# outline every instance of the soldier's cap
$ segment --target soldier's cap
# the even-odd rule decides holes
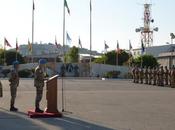
[[[46,59],[40,59],[39,62],[39,64],[46,64],[47,63]]]

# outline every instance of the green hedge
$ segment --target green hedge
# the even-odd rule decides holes
[[[106,78],[118,78],[119,74],[120,76],[120,71],[111,71],[107,72],[104,76]]]

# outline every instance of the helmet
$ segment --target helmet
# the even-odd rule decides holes
[[[47,63],[46,59],[40,59],[39,62],[39,64],[46,64]]]

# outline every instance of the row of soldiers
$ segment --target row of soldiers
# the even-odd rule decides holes
[[[137,65],[135,68],[134,66],[132,70],[133,82],[136,83],[141,83],[141,84],[143,83],[151,85],[165,86],[169,86],[173,88],[175,88],[175,67],[173,66],[172,68],[168,69],[167,66],[163,67],[164,66],[156,67],[153,68],[149,67],[139,68]]]

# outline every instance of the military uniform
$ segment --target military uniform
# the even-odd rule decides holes
[[[11,71],[9,80],[10,84],[11,99],[10,110],[13,111],[17,111],[18,109],[14,107],[16,96],[17,92],[17,88],[19,85],[19,77],[18,72],[15,68],[14,66],[14,69]]]
[[[167,68],[167,66],[165,66],[165,70],[164,74],[165,84],[167,87],[168,83],[169,71]]]
[[[4,97],[3,96],[2,84],[0,80],[0,82],[0,97]]]
[[[143,68],[141,68],[139,72],[140,83],[142,84],[143,82],[144,75]]]
[[[139,71],[138,67],[136,67],[135,72],[135,82],[138,83],[139,83]]]
[[[145,84],[148,84],[148,70],[146,66],[144,74],[145,80]]]
[[[171,87],[174,88],[175,88],[175,68],[173,66],[171,73]]]
[[[150,67],[149,66],[148,73],[148,84],[151,85],[152,83],[152,71]]]
[[[132,71],[133,81],[135,84],[135,67],[133,67]]]
[[[154,67],[153,72],[153,85],[156,85],[157,75],[157,71],[156,67]]]
[[[160,73],[160,86],[164,86],[164,73],[163,66],[161,66]]]
[[[38,112],[43,112],[43,110],[41,110],[39,104],[42,98],[43,94],[44,81],[45,75],[43,69],[44,68],[40,66],[46,63],[46,60],[42,59],[40,59],[39,63],[39,67],[38,65],[35,69],[34,81],[34,85],[36,88],[36,92],[35,107],[35,111]]]
[[[156,75],[157,79],[157,85],[160,86],[160,70],[158,66],[157,71],[157,77]]]

